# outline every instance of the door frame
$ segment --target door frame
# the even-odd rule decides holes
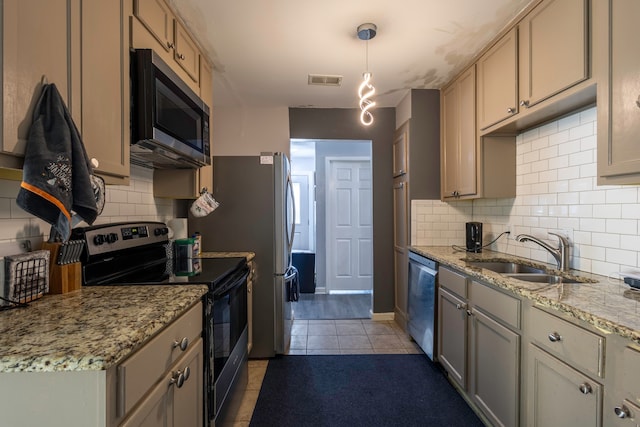
[[[309,250],[316,252],[316,211],[315,213],[316,205],[316,187],[315,182],[316,174],[312,171],[303,171],[301,172],[291,173],[292,179],[293,181],[293,176],[306,176],[308,180],[308,204],[309,236]]]
[[[368,162],[371,168],[371,177],[373,180],[373,162],[372,157],[360,156],[327,156],[325,159],[325,207],[324,205],[325,218],[325,293],[329,294],[331,290],[329,283],[330,272],[333,265],[333,259],[329,254],[330,242],[332,241],[333,235],[333,229],[330,225],[330,213],[333,205],[329,196],[331,175],[330,170],[331,162],[337,161],[346,162]],[[375,247],[374,241],[373,224],[372,225],[372,248]],[[371,253],[371,261],[374,270],[375,268],[373,261],[373,253]],[[369,292],[373,293],[373,271],[371,289]],[[371,191],[372,195],[371,200],[373,200],[373,181]]]

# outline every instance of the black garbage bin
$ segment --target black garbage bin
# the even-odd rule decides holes
[[[299,288],[299,292],[304,293],[315,293],[316,284],[315,283],[315,253],[308,251],[292,251],[292,264],[298,270]]]

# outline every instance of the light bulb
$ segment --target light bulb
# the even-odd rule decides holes
[[[363,81],[360,85],[358,90],[358,94],[360,99],[359,104],[361,109],[360,120],[363,125],[368,126],[372,124],[374,120],[373,116],[369,110],[377,104],[370,98],[375,94],[375,90],[374,86],[370,82],[372,75],[370,72],[364,72],[363,75]]]

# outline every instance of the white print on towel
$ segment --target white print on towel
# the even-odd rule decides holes
[[[63,155],[58,155],[55,162],[50,162],[46,167],[47,172],[46,175],[48,184],[56,187],[60,190],[69,193],[71,190],[72,184],[71,179],[72,173],[72,169],[69,158]]]

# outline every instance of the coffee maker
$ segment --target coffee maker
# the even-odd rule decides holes
[[[475,252],[477,253],[482,251],[482,222],[466,222],[466,248],[468,252]]]

